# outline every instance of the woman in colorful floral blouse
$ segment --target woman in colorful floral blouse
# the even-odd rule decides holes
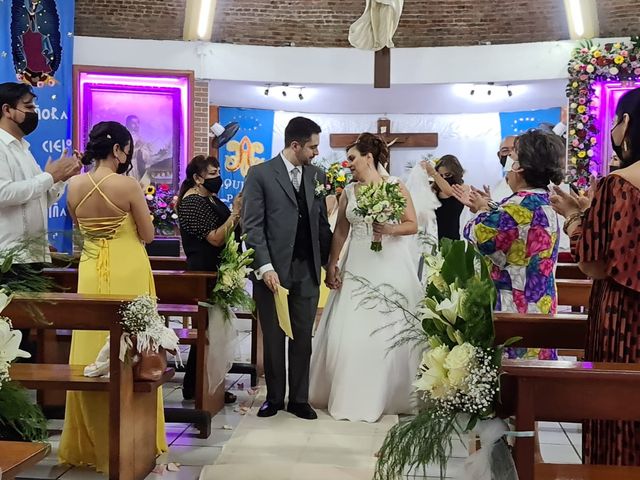
[[[563,163],[565,148],[561,138],[551,133],[539,130],[530,130],[516,139],[510,170],[507,174],[507,181],[514,194],[498,203],[491,201],[488,190],[482,191],[475,189],[466,194],[460,188],[456,195],[477,215],[465,226],[465,237],[477,246],[478,250],[489,258],[493,264],[491,274],[497,289],[497,311],[526,313],[554,314],[557,308],[557,298],[554,273],[558,254],[559,218],[550,205],[548,186],[552,183],[559,184],[563,179]],[[507,353],[510,358],[557,359],[556,351],[551,349],[509,348]]]

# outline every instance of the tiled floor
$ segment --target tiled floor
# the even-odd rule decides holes
[[[206,439],[197,438],[195,429],[189,424],[167,424],[167,434],[170,444],[170,451],[158,459],[158,464],[180,463],[180,470],[176,472],[152,473],[146,478],[158,480],[198,480],[203,466],[214,463],[244,417],[243,407],[250,407],[256,399],[250,388],[250,378],[245,375],[228,375],[227,387],[238,396],[238,403],[226,407],[212,419],[212,435]],[[544,461],[556,463],[580,463],[581,441],[580,424],[543,423],[539,424],[541,449]],[[52,454],[18,479],[59,479],[68,480],[77,479],[90,480],[107,478],[88,469],[57,466],[57,450],[63,421],[55,420],[50,422]],[[317,453],[317,458],[309,458],[305,461],[327,464],[334,455],[344,450],[344,428],[349,427],[349,435],[358,434],[358,425],[340,421],[333,433],[336,452],[324,450]],[[181,384],[182,375],[178,374],[172,383],[165,385],[164,392],[165,407],[188,407],[194,403],[182,401]],[[467,454],[464,446],[454,441],[454,454],[448,465],[447,476],[454,477],[459,471]],[[250,350],[249,326],[242,324],[237,355],[237,361],[247,361]],[[438,466],[430,467],[407,473],[406,478],[418,480],[439,478]],[[290,422],[290,435],[304,435],[307,422],[291,417]],[[233,465],[228,465],[228,472],[219,478],[234,478]],[[338,478],[337,474],[324,474],[320,478]],[[270,479],[267,468],[259,478]],[[339,462],[333,462],[339,468]],[[261,425],[255,425],[260,428],[265,428]]]

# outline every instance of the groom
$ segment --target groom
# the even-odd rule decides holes
[[[314,419],[318,417],[308,403],[309,373],[313,327],[319,297],[320,269],[328,260],[332,234],[328,222],[324,197],[315,195],[316,182],[324,184],[325,176],[321,169],[311,165],[311,161],[318,153],[320,127],[312,120],[302,117],[291,119],[285,130],[285,148],[279,155],[267,162],[251,167],[244,181],[243,225],[247,246],[255,249],[255,267],[254,296],[263,333],[265,374],[267,386],[267,398],[258,413],[258,417],[270,417],[283,409],[287,377],[285,362],[285,334],[279,326],[274,301],[274,293],[279,285],[289,290],[288,303],[293,336],[288,345],[289,381],[288,411],[303,419]]]

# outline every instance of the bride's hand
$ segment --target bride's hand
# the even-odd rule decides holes
[[[373,233],[380,235],[393,235],[393,224],[387,223],[373,223]]]
[[[328,288],[333,289],[339,289],[342,284],[340,273],[340,269],[335,265],[328,265],[326,271],[326,277],[325,284]]]

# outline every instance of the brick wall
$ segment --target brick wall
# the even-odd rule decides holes
[[[194,156],[200,154],[207,154],[209,151],[209,84],[207,81],[196,81],[194,87],[194,121],[193,125],[194,135],[194,145],[193,152]]]
[[[75,31],[77,35],[100,37],[130,38],[145,39],[181,39],[184,25],[186,0],[76,0]]]
[[[476,45],[480,42],[513,43],[567,39],[568,35],[563,0],[413,0],[405,0],[403,13],[395,39],[396,47]],[[350,24],[360,16],[365,4],[365,0],[217,0],[216,16],[213,35],[213,41],[259,45],[281,45],[292,41],[298,46],[348,47],[347,35]],[[76,0],[76,31],[78,35],[136,38],[181,39],[184,20],[185,0]],[[598,0],[598,4],[602,36],[622,36],[640,32],[640,0]]]

